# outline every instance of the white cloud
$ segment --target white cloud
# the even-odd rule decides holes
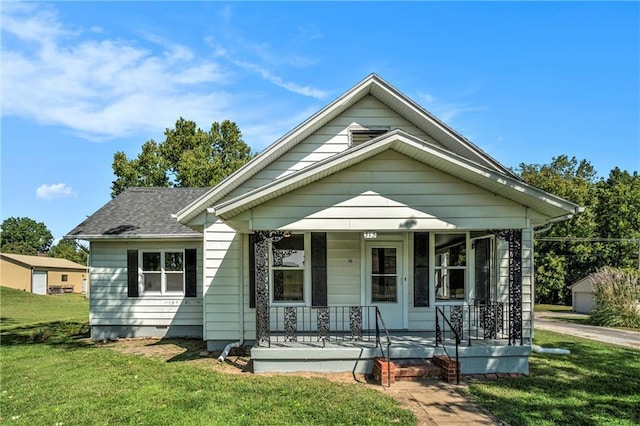
[[[234,61],[235,64],[239,66],[253,71],[259,74],[266,80],[291,92],[305,96],[312,97],[318,99],[322,99],[327,96],[327,92],[322,90],[316,89],[309,86],[302,86],[296,83],[283,81],[281,77],[273,74],[266,69],[255,64],[239,61]]]
[[[3,114],[20,116],[34,119],[41,123],[63,125],[88,138],[101,139],[130,135],[136,132],[163,129],[180,115],[191,118],[216,117],[216,113],[229,109],[230,96],[218,86],[225,82],[226,75],[219,64],[197,59],[189,48],[175,44],[162,45],[160,54],[120,39],[94,39],[80,40],[79,35],[63,28],[55,12],[49,8],[26,4],[9,4],[2,7],[3,36],[13,38],[12,43],[4,42],[2,76],[3,95],[2,102]]]
[[[38,187],[36,191],[36,196],[42,199],[49,200],[59,198],[63,198],[75,196],[75,194],[70,186],[69,186],[64,183],[59,183],[55,184],[44,184]]]
[[[238,69],[249,70],[270,83],[301,96],[322,99],[328,95],[326,91],[283,79],[279,69],[270,60],[288,66],[293,65],[282,55],[272,54],[266,62],[262,56],[269,56],[269,46],[263,46],[248,40],[234,38],[232,32],[214,40],[210,35],[206,40],[216,50],[204,55],[164,37],[146,32],[134,40],[110,37],[108,29],[89,24],[84,28],[73,27],[62,22],[52,4],[6,3],[2,8],[2,114],[23,117],[40,123],[64,126],[78,135],[91,140],[102,140],[141,135],[157,135],[181,116],[193,120],[205,128],[214,120],[231,119],[257,128],[271,126],[272,132],[279,132],[274,122],[277,100],[269,99],[260,110],[249,114],[246,103],[255,104],[251,98],[259,91],[233,88],[239,77],[236,73]],[[256,133],[256,139],[248,142],[263,145],[269,142],[264,133]],[[250,55],[244,63],[235,60],[240,51]],[[223,15],[229,20],[232,16],[232,8],[224,8]],[[260,49],[246,47],[259,45]],[[254,133],[247,129],[246,136]]]

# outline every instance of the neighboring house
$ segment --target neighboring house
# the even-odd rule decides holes
[[[572,308],[574,312],[587,314],[591,312],[595,304],[594,291],[593,284],[594,286],[594,280],[591,274],[574,283],[571,287],[572,297]]]
[[[65,259],[42,256],[34,256],[4,253],[0,253],[0,285],[42,295],[46,294],[67,293],[80,293],[86,290],[88,274],[88,267]]]
[[[277,141],[213,189],[133,188],[118,196],[68,234],[67,238],[90,240],[91,255],[90,317],[93,339],[138,336],[196,336],[206,340],[209,351],[251,342],[255,371],[371,371],[373,357],[383,353],[394,358],[430,358],[444,350],[434,342],[437,337],[452,354],[451,328],[461,336],[460,357],[462,373],[511,372],[527,373],[531,347],[533,296],[533,228],[570,217],[581,210],[577,205],[526,184],[502,165],[376,75],[371,75]],[[385,345],[387,332],[390,337],[390,354]]]

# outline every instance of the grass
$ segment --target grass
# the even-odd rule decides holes
[[[536,330],[535,344],[545,347],[558,347],[570,349],[572,355],[566,356],[533,354],[530,359],[530,375],[522,378],[471,383],[468,391],[475,401],[486,408],[503,421],[515,425],[635,425],[640,424],[640,351],[628,349],[555,333]]]
[[[415,416],[390,397],[361,385],[333,383],[321,378],[308,379],[292,376],[235,375],[220,373],[202,363],[172,362],[116,352],[86,339],[88,307],[84,299],[71,296],[38,296],[0,287],[2,321],[0,325],[0,364],[2,368],[0,391],[0,424],[176,424],[187,425],[210,424],[240,425],[249,424],[415,424]]]
[[[573,307],[569,306],[558,305],[546,304],[537,304],[535,305],[534,306],[534,312],[571,312]]]

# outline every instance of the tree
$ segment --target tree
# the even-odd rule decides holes
[[[10,253],[30,255],[47,252],[53,241],[53,237],[50,231],[44,223],[36,221],[27,217],[15,218],[17,217],[11,217],[4,220],[1,226],[0,235],[0,251],[6,253]]]
[[[114,155],[113,170],[117,178],[112,184],[112,196],[116,196],[128,187],[139,186],[207,187],[215,185],[253,158],[250,147],[243,141],[241,132],[235,123],[228,120],[213,123],[208,133],[198,128],[195,122],[180,118],[176,121],[175,128],[165,130],[165,140],[159,144],[152,140],[146,142],[137,158],[129,160],[124,152],[118,152]]]
[[[640,177],[637,171],[631,174],[616,167],[610,173],[608,178],[598,183],[597,190],[597,203],[596,212],[598,219],[598,233],[599,237],[623,240],[628,239],[633,239],[637,241],[613,241],[607,244],[601,244],[600,257],[604,260],[604,264],[621,268],[630,267],[638,267],[638,253],[640,241]]]
[[[49,257],[62,258],[81,264],[85,265],[87,264],[88,248],[74,240],[68,240],[64,239],[59,241],[56,245],[52,246],[49,251]]]
[[[553,224],[544,236],[549,237],[576,238],[590,238],[596,235],[597,228],[595,211],[596,201],[596,171],[587,160],[578,161],[575,157],[569,158],[565,155],[553,158],[549,165],[530,164],[520,164],[518,173],[528,183],[585,207],[585,211],[569,220]],[[558,242],[554,241],[535,241],[536,298],[538,302],[547,303],[569,302],[571,295],[569,286],[574,282],[592,272],[599,266],[593,243],[581,241]]]

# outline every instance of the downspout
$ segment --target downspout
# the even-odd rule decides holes
[[[244,297],[243,299],[244,291],[244,261],[243,261],[240,270],[240,284],[241,282],[240,291],[239,303],[240,323],[240,338],[238,341],[230,343],[225,347],[220,355],[217,359],[219,363],[222,363],[228,355],[231,349],[234,348],[241,347],[244,342],[245,327],[244,326]],[[241,234],[240,246],[241,253],[245,253],[244,240],[244,236],[245,235]],[[245,258],[242,255],[241,257],[243,259]]]

